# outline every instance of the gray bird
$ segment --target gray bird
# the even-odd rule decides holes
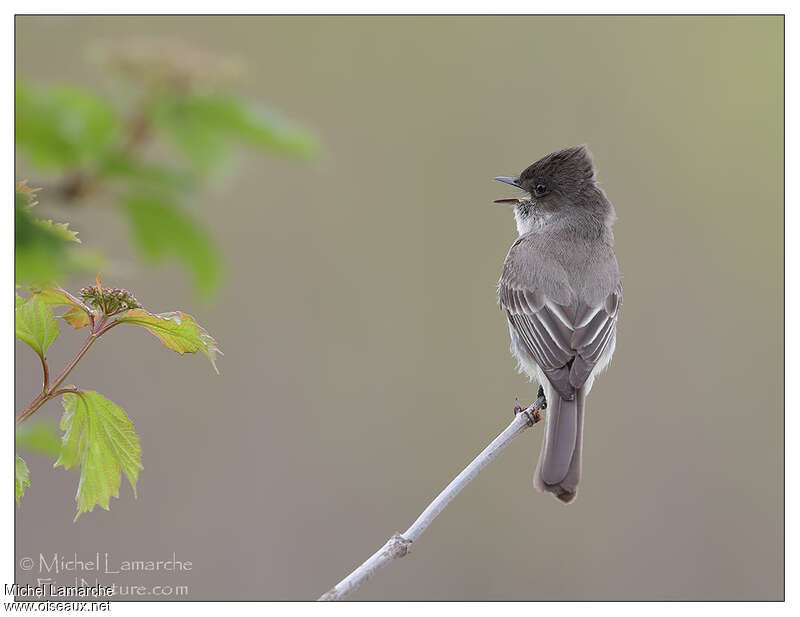
[[[608,366],[615,348],[617,321],[622,299],[621,279],[613,247],[614,208],[596,182],[592,155],[586,146],[574,146],[548,155],[529,166],[517,177],[494,178],[524,190],[528,195],[520,199],[502,199],[495,203],[512,203],[519,236],[508,252],[498,286],[498,302],[506,313],[511,337],[511,352],[519,362],[519,370],[543,387],[547,402],[545,437],[533,481],[536,490],[550,492],[567,504],[575,498],[580,477],[585,401],[596,376]]]

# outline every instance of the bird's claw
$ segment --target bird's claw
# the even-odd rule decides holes
[[[539,410],[543,410],[547,408],[547,400],[542,386],[540,385],[538,389],[537,396],[534,406]]]
[[[521,413],[525,413],[528,417],[530,425],[532,425],[540,421],[543,417],[542,411],[547,408],[547,403],[543,388],[539,386],[537,397],[534,403],[527,407],[523,407],[519,405],[518,398],[515,398],[515,402],[513,410],[514,416],[515,417]]]

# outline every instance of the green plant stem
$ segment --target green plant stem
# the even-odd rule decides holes
[[[98,329],[97,334],[98,337],[105,333],[112,328],[118,325],[119,325],[120,322],[115,321],[110,324],[106,326],[101,329]]]
[[[32,401],[16,418],[17,424],[28,418],[50,400],[66,391],[74,391],[71,389],[57,390],[93,344],[100,336],[114,326],[118,322],[115,322],[110,325],[102,329],[99,328],[92,332],[75,355],[58,375],[50,386]],[[98,325],[101,326],[105,324],[105,319],[101,319]]]
[[[42,392],[30,403],[26,409],[17,416],[17,422],[20,422],[37,410],[44,404],[44,400],[47,395],[47,392]]]
[[[91,333],[90,335],[76,354],[56,378],[50,390],[50,396],[59,387],[92,345],[100,335],[96,333]]]

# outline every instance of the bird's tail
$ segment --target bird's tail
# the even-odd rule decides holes
[[[557,498],[566,503],[571,502],[576,496],[581,470],[581,455],[585,393],[584,388],[577,389],[574,400],[566,400],[560,397],[558,392],[546,382],[544,388],[547,399],[546,422],[546,433],[533,480],[534,487],[540,491],[553,493]]]

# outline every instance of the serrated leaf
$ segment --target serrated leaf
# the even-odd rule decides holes
[[[18,199],[15,203],[15,280],[20,283],[54,279],[62,270],[61,265],[66,255],[67,242],[50,228],[40,225],[40,221],[35,218],[23,203]]]
[[[101,159],[111,150],[115,139],[121,133],[117,115],[107,102],[90,91],[71,86],[54,86],[35,88],[18,82],[16,87],[15,114],[17,143],[35,165],[62,170],[73,169]]]
[[[108,511],[110,496],[118,497],[122,473],[124,472],[136,496],[136,484],[139,470],[142,469],[139,439],[130,420],[123,410],[108,399],[93,391],[63,394],[62,401],[65,411],[60,425],[64,433],[59,457],[54,466],[62,465],[67,469],[80,464],[80,478],[76,499],[78,510],[75,519],[99,505]]]
[[[38,188],[33,188],[27,185],[27,181],[18,181],[15,186],[15,205],[26,211],[29,211],[38,204],[36,193],[42,189]]]
[[[34,294],[23,304],[15,309],[15,336],[30,346],[41,356],[44,356],[47,349],[60,333],[52,308]]]
[[[221,275],[220,258],[211,238],[204,228],[179,206],[166,198],[148,195],[136,195],[128,198],[124,204],[126,213],[130,221],[134,242],[145,258],[158,263],[168,257],[178,258],[191,274],[196,289],[207,295],[212,293],[218,285]]]
[[[15,442],[17,447],[21,449],[55,459],[59,455],[61,448],[61,440],[58,432],[57,425],[54,421],[42,419],[33,418],[17,426],[15,433]]]
[[[16,455],[15,464],[15,496],[18,507],[21,503],[21,498],[23,497],[26,487],[30,485],[29,470],[25,461],[20,457]]]
[[[38,219],[33,222],[44,232],[51,235],[56,238],[65,242],[70,242],[81,243],[76,231],[70,230],[67,223],[55,223],[51,220],[44,220]]]
[[[49,282],[68,272],[73,272],[79,269],[79,265],[71,249],[79,242],[75,232],[69,229],[67,224],[40,220],[35,217],[32,210],[35,203],[30,195],[34,192],[19,182],[15,195],[15,278],[18,283]]]
[[[150,313],[142,309],[132,309],[118,316],[115,320],[121,323],[129,323],[141,326],[149,330],[168,348],[180,354],[202,351],[210,360],[215,371],[219,373],[215,361],[217,353],[221,353],[216,342],[205,329],[200,326],[192,316],[178,311],[158,314]]]

